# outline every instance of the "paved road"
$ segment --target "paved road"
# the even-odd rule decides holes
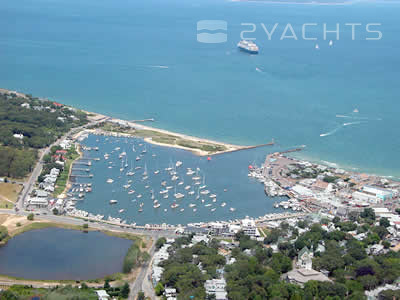
[[[147,284],[145,286],[143,283],[148,280],[146,277],[148,274],[151,267],[151,262],[155,252],[155,241],[159,238],[157,237],[154,242],[149,252],[150,256],[150,260],[146,264],[142,266],[138,275],[133,283],[131,284],[130,289],[130,294],[128,298],[129,300],[133,300],[137,298],[136,297],[139,291],[143,291],[147,297],[148,296],[154,295],[154,294],[152,287]],[[155,300],[154,296],[150,298]]]
[[[111,230],[130,233],[134,234],[150,236],[155,239],[162,237],[171,238],[175,238],[179,236],[172,229],[162,230],[138,229],[134,228],[106,223],[90,222],[85,221],[85,220],[72,217],[51,215],[52,214],[45,215],[35,215],[36,219],[72,225],[82,225],[88,223],[90,228],[101,230]],[[15,212],[14,210],[6,209],[0,209],[0,213],[7,214],[11,214],[15,215],[26,216],[32,212],[22,211]]]

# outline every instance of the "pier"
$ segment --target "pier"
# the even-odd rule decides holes
[[[225,151],[212,154],[208,155],[210,156],[214,156],[223,154],[227,153],[231,153],[240,151],[253,149],[268,146],[272,146],[276,143],[275,142],[273,138],[271,142],[257,145],[249,146],[244,146],[238,149],[230,150]]]
[[[74,166],[77,165],[91,166],[91,162],[89,161],[87,162],[74,162]]]
[[[135,123],[144,122],[155,122],[155,119],[153,118],[147,118],[149,119],[134,120],[129,121]]]
[[[87,175],[76,175],[72,174],[69,176],[74,177],[79,178],[77,177],[84,178],[91,178],[95,175],[91,174]]]
[[[72,168],[72,171],[83,171],[88,172],[91,170],[87,168],[88,169],[82,168]]]

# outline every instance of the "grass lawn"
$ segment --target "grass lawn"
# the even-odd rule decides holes
[[[22,185],[9,183],[0,183],[0,195],[4,197],[13,202],[17,202],[16,201],[20,192],[22,188]]]
[[[65,189],[68,181],[70,169],[73,162],[79,157],[79,153],[75,152],[68,158],[65,164],[64,169],[58,177],[55,185],[56,185],[53,195],[56,197],[62,193]]]
[[[22,185],[9,183],[0,183],[0,208],[7,208],[11,209],[16,201],[20,192],[22,189]],[[11,202],[10,201],[13,202],[14,203],[9,203]],[[9,201],[6,200],[11,200]]]

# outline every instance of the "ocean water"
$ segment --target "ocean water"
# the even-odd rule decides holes
[[[275,4],[259,2],[236,2],[221,0],[121,1],[99,0],[23,0],[19,1],[0,1],[0,86],[50,98],[85,109],[126,119],[156,118],[154,126],[203,137],[241,144],[260,144],[275,138],[279,146],[286,147],[304,144],[308,147],[299,155],[314,160],[323,160],[364,171],[400,177],[400,161],[397,156],[400,145],[398,130],[400,57],[399,20],[400,4],[391,2],[356,3],[349,5],[313,5]],[[228,24],[228,41],[222,44],[203,44],[196,41],[196,22],[204,19],[226,20]],[[237,51],[236,44],[244,27],[241,23],[255,23],[258,29],[247,37],[256,37],[261,50],[258,55],[248,55]],[[366,23],[381,23],[382,39],[378,41],[366,40]],[[341,29],[339,42],[332,33],[325,41],[321,38],[323,22],[332,30],[338,22]],[[318,23],[310,28],[309,36],[318,36],[319,41],[305,41],[301,39],[301,27],[302,23]],[[279,39],[287,23],[291,23],[299,40]],[[270,30],[275,23],[279,23],[273,38],[269,41],[262,28],[261,22]],[[356,30],[356,38],[352,42],[350,27],[344,23],[362,23]],[[333,47],[328,46],[328,39],[334,39]],[[360,113],[352,113],[356,107]],[[317,42],[320,50],[314,49]]]
[[[84,199],[77,202],[76,208],[96,214],[121,218],[129,223],[146,224],[185,224],[193,222],[199,222],[240,219],[247,216],[256,217],[273,212],[277,213],[283,211],[273,207],[273,203],[283,201],[283,197],[270,198],[265,195],[262,184],[256,180],[247,176],[249,163],[260,165],[265,159],[265,153],[280,150],[277,146],[242,151],[214,156],[209,162],[206,157],[201,157],[184,150],[154,145],[146,143],[140,139],[107,137],[91,135],[82,143],[89,147],[99,147],[98,151],[85,151],[83,156],[92,158],[99,157],[101,161],[92,161],[90,172],[94,178],[75,177],[76,183],[92,183],[92,192],[86,193]],[[173,181],[169,172],[165,169],[175,165],[178,160],[182,162],[182,166],[175,168],[179,179]],[[164,199],[160,191],[166,188],[161,185],[161,181],[167,181],[166,185],[171,187],[168,193],[168,198]],[[160,205],[159,209],[153,207],[152,192]],[[73,170],[73,175],[88,175],[85,171]],[[199,186],[194,184],[193,176],[201,177]],[[176,200],[174,196],[175,193],[182,193],[186,197]],[[191,168],[197,174],[187,175],[187,168]],[[131,168],[136,173],[132,176],[125,175]],[[170,208],[174,201],[180,205],[177,209]],[[119,154],[126,151],[126,158],[120,159]],[[143,180],[143,173],[147,169],[148,179]],[[199,194],[203,190],[210,190],[208,195]],[[88,167],[77,164],[75,168],[83,169]],[[122,187],[128,184],[128,180],[132,180],[131,186],[127,188]],[[118,200],[117,204],[109,204],[111,199]],[[108,160],[103,159],[106,152],[110,155]],[[209,195],[216,194],[216,203]],[[105,182],[110,178],[115,181],[110,184]],[[134,194],[128,194],[128,190],[135,190]],[[195,191],[194,195],[189,195],[189,191]],[[223,202],[227,203],[224,207],[220,206]],[[139,212],[141,202],[143,211]],[[159,174],[154,174],[155,170],[159,170]],[[198,189],[205,184],[206,188]],[[147,153],[141,154],[145,148]],[[189,205],[196,204],[195,208]],[[235,212],[229,209],[236,208]],[[141,160],[135,160],[139,156]],[[190,185],[190,189],[184,189]],[[75,192],[76,198],[79,192]]]
[[[6,245],[0,248],[0,274],[22,278],[45,280],[83,280],[101,278],[105,276],[122,271],[123,261],[127,251],[131,245],[132,241],[107,235],[103,233],[90,231],[87,234],[80,231],[57,228],[47,228],[43,229],[29,231],[12,238]]]

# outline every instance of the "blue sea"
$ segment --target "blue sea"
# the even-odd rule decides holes
[[[322,5],[276,4],[261,2],[237,2],[222,0],[149,0],[143,1],[123,0],[31,0],[9,1],[0,0],[0,86],[52,99],[84,109],[125,119],[156,118],[154,126],[197,136],[241,144],[258,144],[275,139],[279,147],[286,148],[303,144],[308,146],[300,155],[309,159],[336,163],[340,166],[390,176],[400,177],[400,160],[397,153],[400,148],[399,128],[400,62],[399,16],[400,4],[391,2],[369,3],[360,2],[347,5]],[[227,24],[227,43],[207,44],[196,42],[198,20],[225,20]],[[257,29],[244,37],[255,37],[261,52],[257,55],[249,55],[238,51],[236,46],[242,30],[252,28],[241,23],[254,23]],[[382,31],[382,40],[365,40],[377,35],[366,31],[366,23],[381,23],[369,29]],[[306,34],[319,40],[302,40],[302,23],[317,23]],[[280,39],[285,27],[289,22],[298,39]],[[330,31],[340,24],[340,37],[337,42],[335,34],[329,32],[323,40],[323,23]],[[275,23],[279,24],[271,40],[267,38],[261,23],[270,31]],[[362,23],[355,29],[355,40],[351,40],[351,27],[345,23]],[[327,43],[332,39],[333,47]]]

